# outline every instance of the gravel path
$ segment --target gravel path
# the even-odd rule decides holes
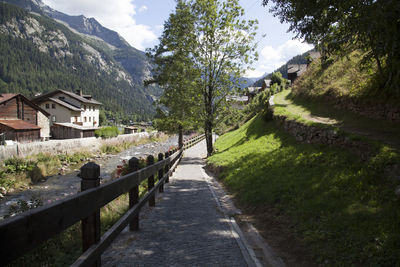
[[[102,262],[103,266],[248,266],[243,255],[237,235],[233,229],[229,219],[221,210],[214,194],[210,189],[209,178],[203,170],[204,162],[203,158],[206,154],[204,140],[197,145],[186,151],[183,158],[176,171],[165,188],[165,193],[161,194],[160,198],[155,207],[145,212],[140,221],[140,230],[136,232],[131,232],[126,229],[122,232],[114,243],[103,253]]]
[[[9,194],[0,201],[0,221],[4,215],[8,214],[10,206],[16,204],[18,200],[30,201],[33,197],[35,199],[40,198],[43,202],[44,205],[67,196],[75,194],[80,191],[80,185],[81,179],[77,176],[78,170],[65,175],[55,175],[47,178],[46,181],[37,183],[30,189],[19,192]],[[129,159],[134,156],[137,157],[145,157],[150,154],[157,155],[158,153],[168,151],[169,147],[177,145],[177,137],[175,136],[162,143],[154,142],[133,147],[122,152],[116,155],[110,156],[104,159],[99,159],[95,162],[101,166],[101,177],[104,181],[109,180],[112,172],[116,169],[117,165],[121,165],[123,159]]]

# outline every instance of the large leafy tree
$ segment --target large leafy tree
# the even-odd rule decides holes
[[[239,79],[244,73],[245,67],[252,63],[257,56],[255,51],[256,45],[254,42],[255,32],[257,25],[257,21],[243,19],[244,9],[239,5],[238,0],[192,0],[190,3],[192,7],[192,11],[195,17],[194,31],[196,39],[196,48],[191,55],[196,67],[200,72],[199,86],[203,99],[203,110],[202,117],[206,139],[208,156],[212,154],[213,150],[212,137],[212,131],[215,126],[216,119],[226,103],[226,97],[232,89],[240,83]]]
[[[336,53],[356,49],[361,49],[366,52],[365,59],[372,59],[376,61],[379,76],[383,82],[385,92],[391,95],[395,95],[400,96],[400,18],[400,1],[396,0],[349,0],[343,1],[311,0],[307,1],[289,0],[271,0],[275,4],[270,10],[283,21],[290,23],[290,30],[297,33],[299,37],[303,38],[307,41],[319,46],[324,54]],[[267,6],[268,0],[263,0],[263,4]]]
[[[174,12],[170,14],[169,18],[164,25],[164,30],[160,40],[160,44],[147,51],[147,55],[152,61],[154,65],[153,74],[153,79],[145,81],[145,84],[156,83],[162,86],[165,91],[158,102],[159,106],[156,115],[155,124],[158,129],[170,132],[179,132],[179,146],[183,145],[183,130],[198,127],[200,121],[198,115],[200,111],[202,100],[197,84],[199,72],[194,66],[192,54],[196,47],[194,31],[194,22],[195,18],[192,13],[189,5],[184,0],[179,0]]]

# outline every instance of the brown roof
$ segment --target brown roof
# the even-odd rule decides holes
[[[4,125],[15,130],[27,130],[40,129],[40,127],[36,125],[32,124],[22,120],[0,120],[0,124]]]
[[[88,99],[81,96],[72,92],[67,91],[63,90],[56,90],[34,98],[31,100],[36,103],[41,103],[51,97],[57,94],[58,93],[62,93],[76,99],[77,100],[83,103],[94,104],[98,105],[102,105],[103,104],[93,99]]]
[[[81,109],[82,108],[79,108],[71,104],[66,102],[67,101],[63,101],[59,99],[53,98],[48,98],[48,100],[50,100],[69,109],[75,111],[79,111],[80,113]]]
[[[40,111],[41,112],[46,116],[50,116],[50,114],[46,111],[40,107],[36,104],[34,103],[23,95],[21,94],[5,93],[7,94],[0,94],[0,104],[9,100],[15,97],[16,97],[20,96],[26,103],[36,110]]]
[[[7,93],[5,94],[0,94],[0,103],[2,103],[11,99],[17,95],[18,94]]]

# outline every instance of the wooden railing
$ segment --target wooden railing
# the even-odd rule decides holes
[[[183,150],[189,148],[204,139],[204,135],[199,135],[184,142],[184,147],[158,155],[158,162],[154,163],[154,156],[147,157],[147,167],[138,170],[139,159],[135,158],[129,159],[129,174],[100,186],[100,166],[91,161],[81,168],[81,192],[77,194],[55,202],[51,204],[22,213],[0,222],[0,246],[1,260],[0,265],[5,265],[16,259],[79,221],[82,221],[82,248],[84,252],[72,266],[100,266],[101,253],[106,249],[123,229],[129,224],[129,229],[134,231],[139,229],[139,211],[148,201],[150,206],[154,206],[156,190],[163,192],[164,188],[164,183],[168,183],[169,178],[181,159]],[[129,191],[129,209],[104,235],[100,237],[100,208]],[[148,183],[148,191],[143,197],[139,199],[139,186],[146,178]],[[158,175],[158,183],[154,184],[155,175]]]

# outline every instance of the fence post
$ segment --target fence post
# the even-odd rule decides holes
[[[136,204],[139,202],[139,185],[138,185],[134,187],[129,191],[129,209],[130,209]],[[128,161],[129,167],[129,172],[131,173],[139,170],[139,159],[135,157],[133,157]],[[131,231],[135,231],[139,230],[139,215],[135,215],[129,225],[130,232]]]
[[[148,178],[148,190],[150,191],[154,186],[154,174],[149,177]],[[150,154],[147,158],[147,166],[153,165],[154,163],[154,157],[151,155]],[[155,205],[155,193],[154,195],[150,197],[149,202],[149,206],[154,207]]]
[[[82,249],[84,253],[90,246],[96,243],[100,240],[100,210],[97,210],[91,215],[83,219],[81,224],[82,230]],[[100,166],[93,162],[90,162],[81,167],[81,192],[93,188],[100,186],[100,178],[99,180],[100,172]],[[101,266],[101,259],[100,257],[90,266]]]
[[[169,183],[169,173],[168,175],[169,169],[169,164],[168,162],[165,166],[165,170],[164,171],[167,175],[167,177],[165,183]],[[169,151],[165,152],[165,158],[166,160],[169,156],[169,152],[167,152]]]
[[[164,172],[164,168],[161,168],[158,172],[158,177],[159,183],[160,181],[163,177]],[[159,153],[158,156],[158,161],[162,161],[164,159],[164,155],[163,153]],[[159,191],[160,193],[164,192],[164,183],[163,181],[159,188]]]

